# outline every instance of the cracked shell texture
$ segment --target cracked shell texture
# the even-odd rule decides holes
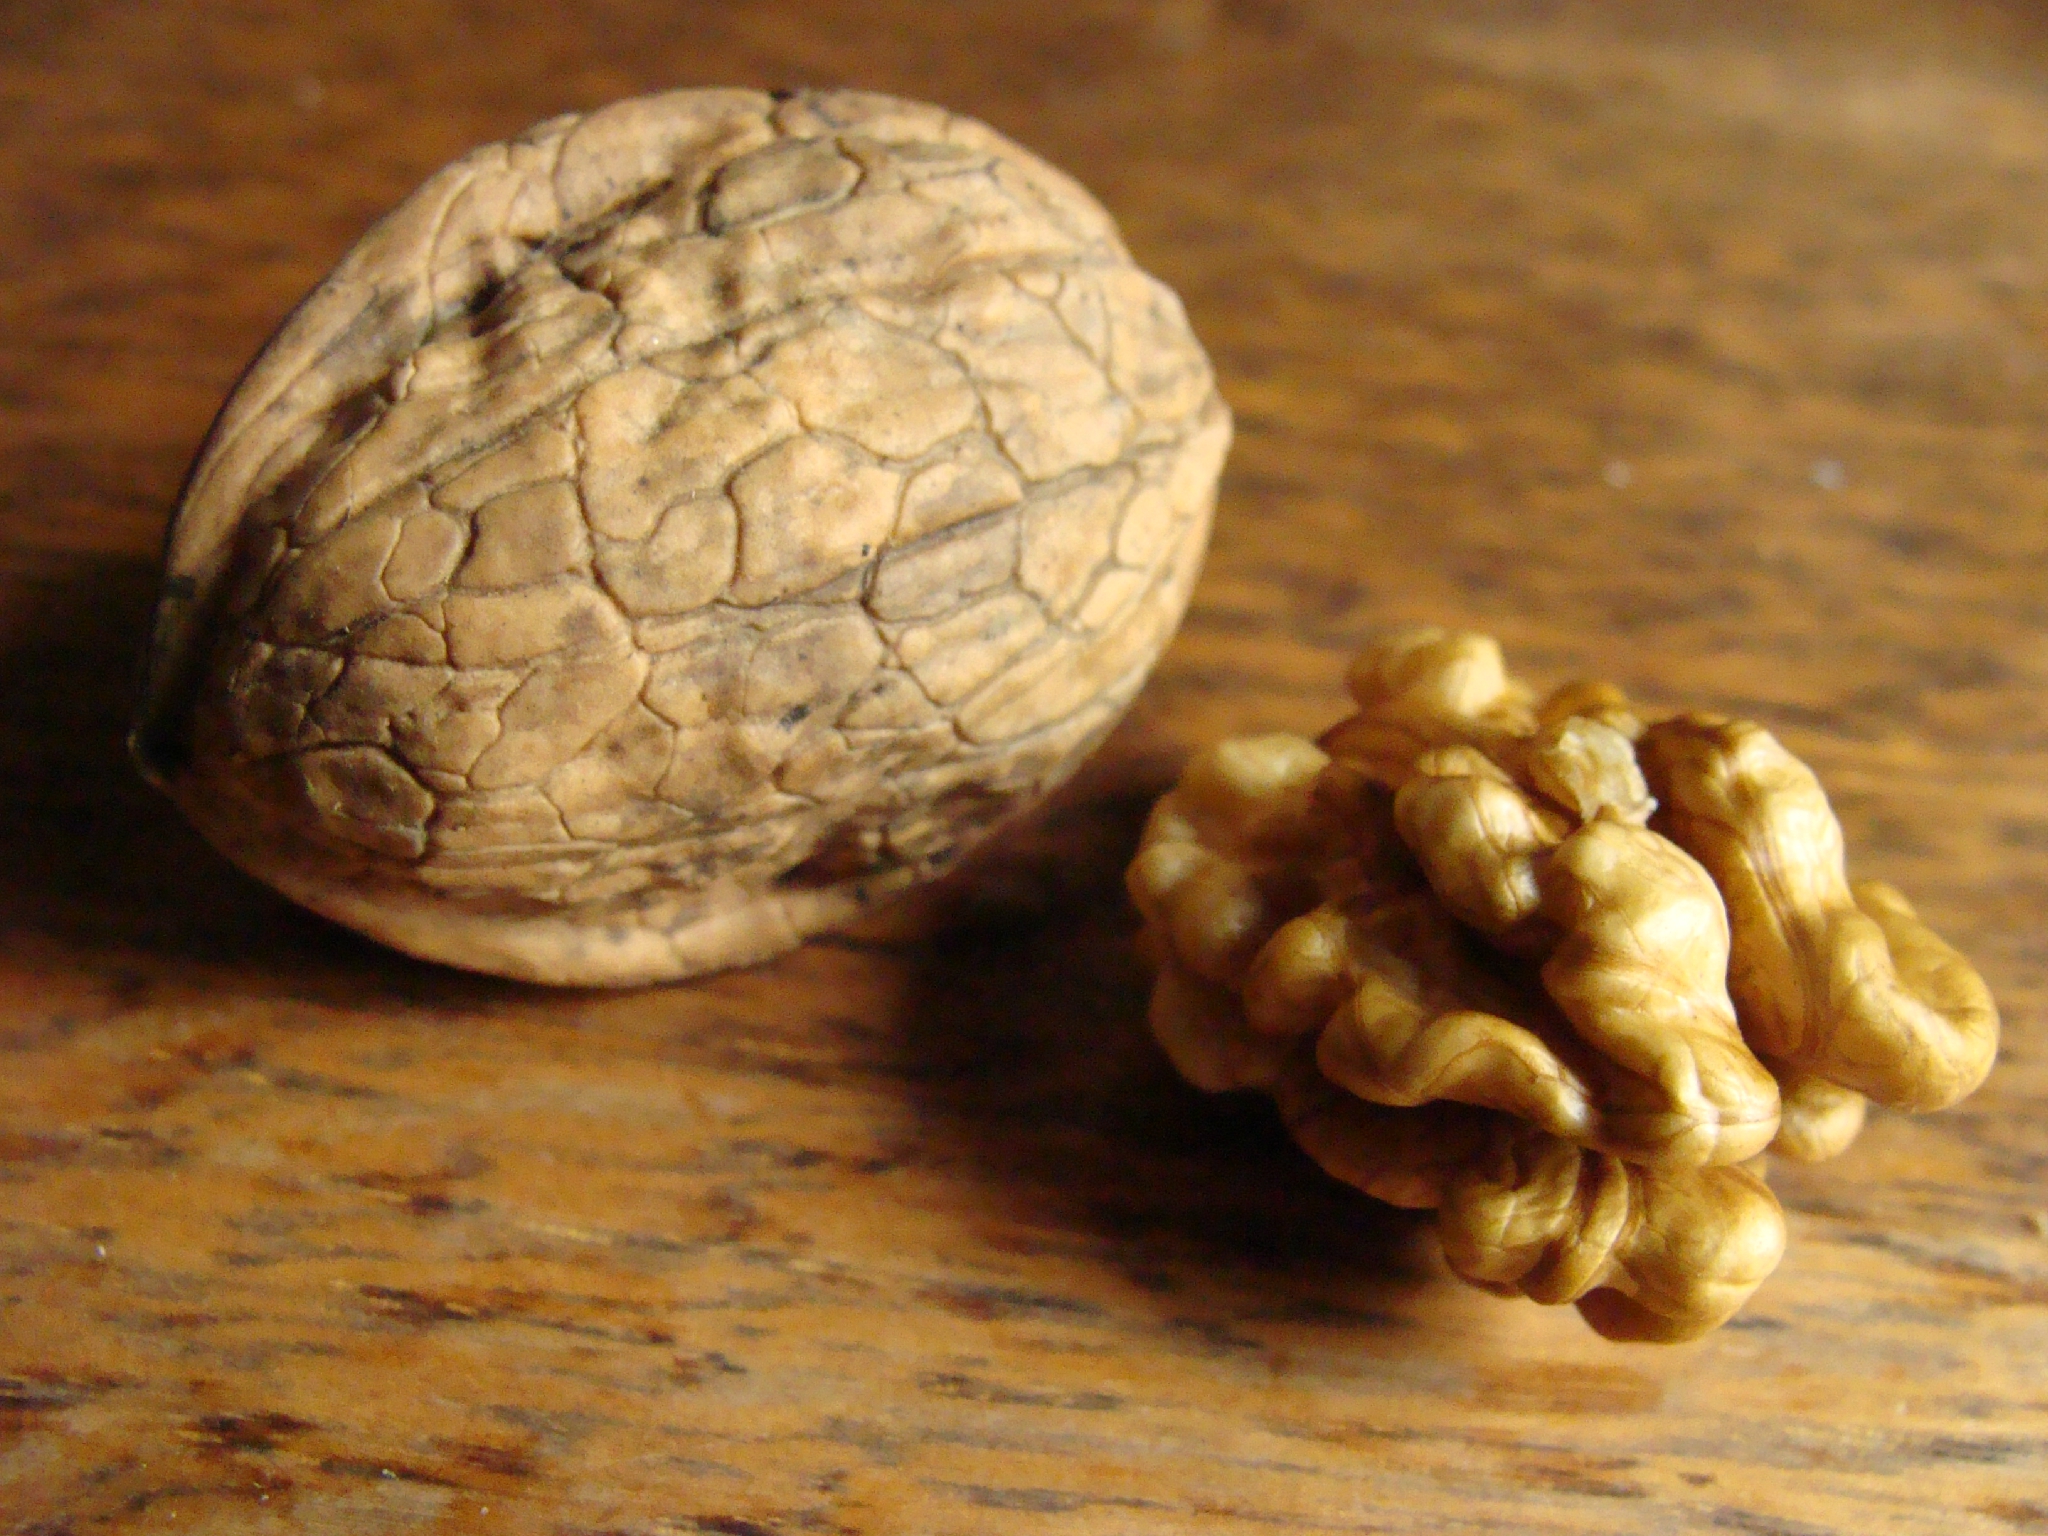
[[[1133,265],[1107,215],[1078,185],[975,121],[877,95],[678,91],[553,120],[446,167],[369,233],[289,319],[236,388],[199,457],[172,532],[136,753],[206,834],[241,865],[316,910],[420,956],[538,980],[592,985],[658,980],[763,958],[940,869],[984,829],[1058,780],[1122,712],[1179,621],[1204,547],[1230,421],[1175,295]]]

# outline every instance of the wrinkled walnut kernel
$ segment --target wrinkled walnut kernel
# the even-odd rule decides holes
[[[1380,1200],[1436,1211],[1446,1258],[1472,1284],[1549,1303],[1574,1301],[1595,1329],[1617,1339],[1689,1339],[1724,1322],[1771,1272],[1784,1245],[1784,1220],[1752,1160],[1768,1147],[1806,1161],[1839,1154],[1862,1128],[1866,1096],[1897,1108],[1941,1108],[1981,1082],[1996,1049],[1997,1015],[1979,977],[1886,885],[1845,881],[1840,830],[1813,775],[1757,726],[1688,716],[1648,724],[1611,685],[1575,682],[1541,699],[1507,675],[1493,640],[1426,629],[1395,636],[1359,657],[1346,679],[1360,708],[1313,745],[1291,736],[1227,741],[1200,755],[1156,811],[1129,882],[1162,968],[1150,1015],[1155,1033],[1184,1074],[1203,1088],[1257,1087],[1272,1093],[1293,1136],[1325,1168]]]

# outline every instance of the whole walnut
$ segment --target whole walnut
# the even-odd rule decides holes
[[[135,743],[138,759],[211,840],[243,867],[316,910],[417,955],[547,982],[608,985],[670,978],[768,956],[938,870],[999,819],[1057,781],[1123,711],[1179,621],[1201,557],[1231,425],[1176,296],[1133,264],[1107,215],[1078,185],[979,123],[883,95],[705,91],[660,94],[550,121],[447,166],[368,234],[269,342],[224,408],[192,472],[173,530]]]

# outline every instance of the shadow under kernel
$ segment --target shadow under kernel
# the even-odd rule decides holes
[[[1152,1292],[1253,1292],[1253,1310],[1378,1314],[1428,1279],[1418,1240],[1427,1218],[1381,1205],[1326,1176],[1292,1145],[1269,1101],[1252,1093],[1206,1096],[1182,1082],[1151,1038],[1144,1018],[1152,974],[1135,947],[1137,927],[1119,878],[1160,782],[1095,797],[1066,793],[1031,829],[1032,855],[1007,861],[993,902],[963,895],[967,919],[917,949],[901,1029],[902,1069],[920,1112],[927,1156],[966,1165],[981,1179],[994,1227],[1011,1251],[1102,1253],[1124,1275]]]

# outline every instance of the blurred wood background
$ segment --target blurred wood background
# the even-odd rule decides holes
[[[1615,1532],[2048,1532],[2048,1524],[2048,14],[2027,3],[1347,3],[1343,0],[721,0],[387,0],[349,5],[8,0],[0,14],[0,1528],[10,1532],[631,1533]],[[854,83],[970,111],[1080,174],[1118,215],[1139,258],[1182,291],[1240,422],[1213,554],[1188,625],[1137,710],[976,928],[928,945],[827,941],[758,971],[639,994],[546,993],[410,963],[303,915],[231,871],[135,780],[119,745],[164,522],[208,418],[267,331],[376,215],[452,155],[550,114],[661,86]],[[1734,1326],[1677,1350],[1608,1346],[1566,1312],[1485,1298],[1447,1279],[1425,1230],[1322,1179],[1261,1109],[1180,1089],[1141,1035],[1143,980],[1115,879],[1145,802],[1198,740],[1333,719],[1342,659],[1376,627],[1421,618],[1494,630],[1535,679],[1605,671],[1656,703],[1698,702],[1760,717],[1823,771],[1861,871],[1895,880],[1984,967],[2007,1012],[2007,1050],[1987,1089],[1946,1117],[1882,1116],[1839,1163],[1773,1172],[1792,1222],[1785,1265]]]

